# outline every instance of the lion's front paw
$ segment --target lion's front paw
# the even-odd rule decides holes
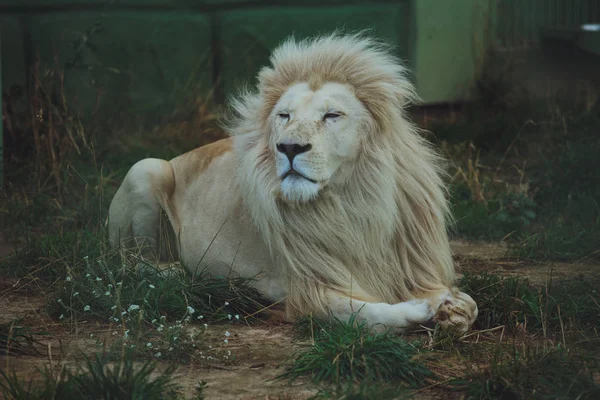
[[[478,309],[474,300],[468,295],[460,291],[456,295],[447,297],[441,304],[438,309],[433,318],[434,322],[440,325],[440,328],[448,332],[461,335],[467,332],[473,324],[478,314]]]
[[[409,324],[413,325],[420,324],[424,324],[429,321],[433,318],[435,313],[435,309],[431,307],[430,303],[426,300],[422,299],[414,299],[405,303],[410,306],[406,313],[406,319]]]

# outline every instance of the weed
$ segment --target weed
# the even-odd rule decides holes
[[[374,399],[381,400],[398,400],[412,397],[408,389],[391,384],[369,382],[357,384],[348,383],[343,386],[335,388],[325,388],[318,391],[314,396],[309,399],[313,400],[329,399],[344,400],[370,400]]]
[[[499,345],[493,357],[490,367],[483,370],[474,372],[452,382],[455,387],[465,394],[467,399],[534,399],[596,399],[600,394],[600,386],[594,383],[593,371],[597,370],[597,360],[571,351],[561,347],[528,346],[524,345],[513,345],[509,351],[504,351],[504,346]]]
[[[260,311],[268,304],[252,286],[252,280],[232,277],[214,277],[202,272],[193,276],[181,268],[159,269],[151,265],[138,269],[119,256],[110,257],[106,256],[93,260],[85,256],[82,264],[76,264],[68,268],[68,273],[54,284],[57,294],[50,301],[48,310],[50,315],[59,320],[75,324],[79,320],[92,318],[116,327],[112,344],[113,353],[118,354],[125,352],[131,356],[146,356],[163,359],[176,359],[183,362],[188,361],[199,351],[206,350],[203,338],[209,322],[224,321],[231,323],[250,322],[264,315]],[[224,360],[231,360],[231,354],[218,356]],[[192,327],[193,323],[202,327]]]
[[[520,241],[513,251],[515,255],[523,258],[568,260],[589,257],[600,260],[600,190],[596,182],[600,182],[600,163],[596,155],[600,150],[600,141],[591,132],[586,135],[585,130],[575,135],[570,135],[568,139],[555,139],[556,149],[546,151],[542,156],[542,162],[530,172],[537,183],[536,200],[542,208],[544,223],[533,230],[521,235]]]
[[[457,123],[434,127],[439,143],[450,162],[452,210],[456,220],[456,235],[469,239],[499,240],[508,238],[511,245],[511,254],[521,258],[552,260],[571,260],[585,258],[600,259],[600,192],[596,184],[600,179],[600,163],[597,155],[600,150],[600,142],[596,133],[600,122],[600,103],[597,96],[586,96],[584,103],[572,101],[573,97],[570,93],[559,94],[555,100],[535,101],[525,93],[520,93],[516,100],[503,89],[502,79],[493,78],[489,85],[482,85],[491,100],[465,106],[461,117]]]
[[[536,287],[530,284],[526,279],[516,278],[503,278],[493,275],[476,275],[464,274],[459,283],[463,290],[473,295],[477,302],[480,310],[476,324],[483,329],[489,329],[503,324],[508,330],[523,329],[531,333],[543,333],[544,337],[594,329],[596,324],[600,317],[600,305],[598,301],[597,284],[581,279],[555,283],[550,281],[543,287]]]
[[[47,366],[42,372],[42,382],[34,382],[32,378],[27,382],[18,378],[16,374],[0,370],[0,389],[5,397],[16,400],[69,399],[164,399],[175,399],[180,398],[176,391],[177,387],[174,380],[175,367],[171,366],[156,375],[156,365],[149,361],[138,367],[130,360],[126,359],[115,363],[111,366],[107,358],[97,355],[93,358],[85,357],[85,363],[80,367],[78,372],[73,372],[62,365],[57,371]]]
[[[301,376],[309,375],[315,383],[335,384],[339,388],[348,383],[363,383],[379,381],[392,382],[411,387],[422,384],[434,375],[415,358],[418,350],[415,344],[409,343],[387,331],[383,333],[375,333],[362,322],[358,322],[353,315],[347,323],[337,320],[330,324],[311,319],[301,321],[298,331],[306,331],[308,326],[312,327],[313,342],[308,349],[294,355],[291,368],[279,377],[293,380]]]
[[[189,317],[217,320],[232,320],[236,316],[253,313],[258,309],[263,308],[266,302],[252,286],[252,280],[233,277],[213,277],[204,272],[192,275],[182,268],[160,269],[147,264],[141,271],[123,259],[115,261],[104,257],[93,260],[84,256],[82,264],[75,264],[69,268],[68,272],[56,286],[58,290],[57,297],[50,305],[50,316],[66,318],[86,317],[109,318],[109,322],[119,322],[122,316],[134,311],[143,315],[146,320],[159,319],[166,315],[175,319],[183,319]]]
[[[39,341],[40,336],[46,335],[46,332],[35,330],[26,326],[18,325],[16,320],[10,323],[4,324],[0,324],[0,354],[11,355],[17,354],[26,355],[39,355],[40,353],[36,347],[38,345],[42,345]]]
[[[536,215],[535,209],[536,205],[532,200],[522,193],[502,193],[493,196],[486,201],[475,201],[469,188],[459,184],[452,186],[452,213],[455,219],[455,230],[463,238],[481,240],[500,240],[515,232],[520,232],[527,228],[535,219]]]

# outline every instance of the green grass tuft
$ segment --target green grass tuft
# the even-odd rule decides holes
[[[598,284],[587,280],[579,279],[555,283],[550,281],[543,287],[532,286],[526,279],[516,278],[503,278],[493,275],[477,275],[465,274],[459,282],[459,286],[466,292],[471,294],[478,303],[480,312],[476,322],[477,328],[488,329],[501,325],[512,331],[518,328],[526,329],[530,333],[542,332],[546,336],[580,331],[593,330],[600,319],[600,302],[598,302]]]
[[[409,387],[414,387],[422,384],[435,375],[417,359],[418,349],[416,345],[388,332],[375,333],[362,322],[357,322],[354,316],[347,322],[337,321],[328,324],[312,319],[304,320],[299,330],[306,332],[308,325],[312,327],[313,343],[309,348],[294,355],[291,368],[279,377],[292,381],[301,376],[310,376],[314,383],[334,384],[338,387],[352,383],[360,383],[381,381]]]
[[[521,193],[497,193],[486,201],[476,201],[468,186],[460,184],[451,185],[451,209],[455,222],[454,231],[458,236],[469,239],[490,241],[501,240],[515,232],[521,232],[527,229],[536,218],[536,205],[533,200]]]
[[[39,341],[39,337],[47,335],[47,333],[40,330],[36,330],[26,326],[17,325],[18,321],[16,320],[9,323],[0,324],[0,354],[9,355],[40,355],[38,347],[43,345]]]
[[[128,359],[110,364],[106,358],[97,355],[93,358],[85,357],[85,363],[80,367],[78,372],[73,372],[65,367],[55,371],[48,367],[43,370],[41,382],[21,380],[15,373],[10,373],[0,370],[0,389],[5,398],[17,400],[68,399],[144,400],[161,399],[180,399],[174,379],[175,367],[171,366],[161,372],[156,371],[156,365],[149,361],[143,364],[136,366],[134,362]]]
[[[83,262],[75,265],[54,285],[58,289],[56,298],[50,303],[49,314],[56,318],[79,318],[91,316],[113,322],[119,322],[124,312],[129,314],[130,308],[143,315],[145,320],[159,319],[167,315],[172,319],[182,319],[191,314],[189,310],[193,309],[194,319],[202,315],[204,320],[228,320],[230,315],[240,315],[253,314],[268,304],[252,286],[252,280],[235,277],[223,277],[211,276],[203,272],[194,275],[179,267],[161,270],[151,265],[147,265],[140,269],[123,260],[119,262],[102,257],[94,260],[84,256]]]
[[[471,373],[462,378],[452,381],[453,386],[464,394],[466,399],[473,399],[490,400],[494,399],[535,400],[567,399],[590,400],[600,398],[600,386],[594,382],[593,373],[598,370],[597,360],[591,357],[585,357],[561,347],[555,348],[520,346],[515,345],[508,351],[504,351],[499,346],[489,368]]]

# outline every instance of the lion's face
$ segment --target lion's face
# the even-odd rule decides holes
[[[323,188],[330,186],[335,187],[343,184],[350,175],[370,123],[370,116],[363,104],[356,98],[350,86],[337,83],[327,83],[316,90],[312,90],[308,83],[297,83],[289,88],[281,97],[274,107],[270,116],[271,130],[269,145],[274,158],[282,196],[285,200],[295,202],[305,202],[316,198]]]

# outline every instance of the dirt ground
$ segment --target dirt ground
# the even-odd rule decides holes
[[[257,326],[231,325],[210,327],[215,332],[214,345],[229,351],[236,360],[228,365],[192,362],[179,368],[177,381],[182,387],[186,395],[191,396],[197,383],[202,380],[207,382],[206,399],[305,399],[316,393],[317,389],[306,380],[299,380],[291,386],[286,382],[272,379],[285,370],[285,360],[305,344],[293,337],[291,325],[273,321]],[[73,362],[76,349],[89,353],[99,350],[96,340],[89,335],[110,337],[108,328],[95,323],[82,321],[76,326],[55,323],[45,313],[45,294],[33,281],[25,285],[16,280],[2,279],[0,283],[0,324],[19,318],[22,325],[45,330],[50,334],[39,347],[41,355],[0,355],[0,369],[14,368],[20,376],[35,376],[36,367],[44,363]],[[502,245],[452,242],[460,272],[488,272],[505,276],[516,276],[529,277],[533,282],[544,283],[552,270],[553,279],[562,279],[580,274],[596,276],[600,274],[600,266],[582,263],[557,263],[547,264],[519,262],[504,257],[506,249]],[[215,336],[225,330],[231,331],[231,336],[227,344]],[[419,398],[436,398],[438,394],[434,391],[421,393]]]

